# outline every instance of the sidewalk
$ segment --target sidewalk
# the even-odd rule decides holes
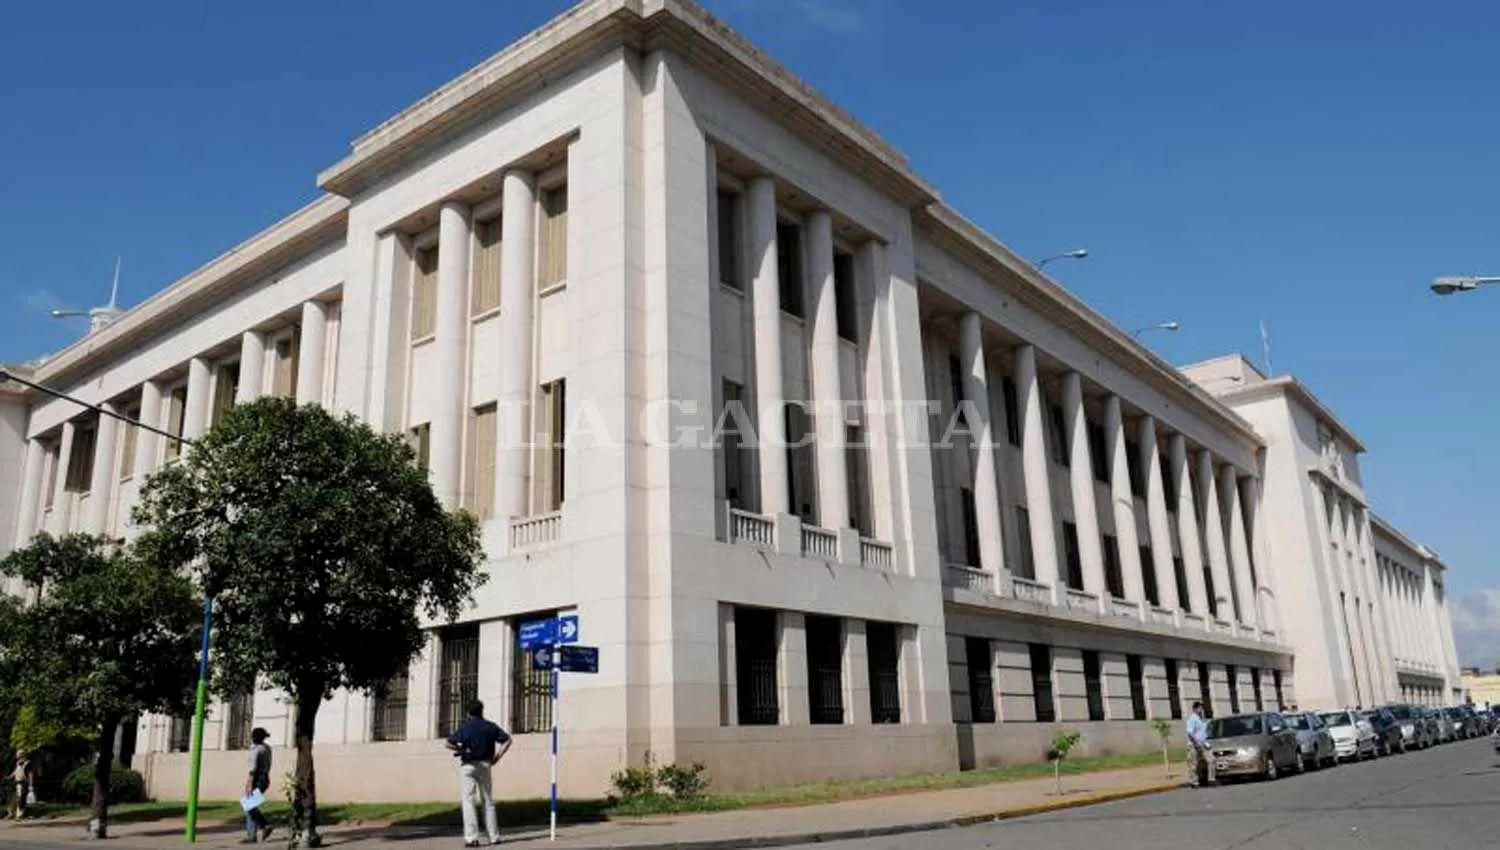
[[[911,793],[810,806],[657,816],[559,827],[557,843],[548,843],[546,827],[502,829],[507,846],[567,850],[623,850],[627,848],[673,848],[677,850],[727,850],[731,848],[770,847],[897,834],[966,825],[1168,790],[1181,786],[1181,771],[1171,780],[1164,779],[1160,766],[1063,777],[1063,796],[1056,796],[1053,779],[1028,780],[960,789]],[[433,849],[461,846],[461,835],[454,829],[364,825],[331,826],[324,832],[326,847]],[[111,828],[112,846],[123,848],[155,848],[182,845],[182,822],[160,821],[151,823],[123,824]],[[23,838],[41,843],[69,843],[82,840],[83,826],[77,823],[0,826],[0,841],[14,841]],[[199,830],[199,847],[216,849],[237,846],[242,832],[218,823]],[[284,833],[276,834],[270,847],[285,839]]]

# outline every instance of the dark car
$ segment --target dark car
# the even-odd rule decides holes
[[[1394,719],[1402,733],[1401,745],[1399,749],[1403,752],[1414,749],[1424,749],[1434,742],[1431,726],[1424,715],[1421,708],[1413,705],[1399,703],[1383,707]]]
[[[1380,708],[1359,713],[1367,719],[1376,733],[1378,747],[1380,755],[1389,755],[1403,749],[1402,742],[1402,734],[1400,725],[1388,709]]]

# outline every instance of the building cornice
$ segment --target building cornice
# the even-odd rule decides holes
[[[348,201],[332,195],[323,196],[175,282],[128,311],[106,327],[80,339],[35,368],[35,381],[63,386],[85,373],[93,364],[139,344],[142,339],[175,320],[195,313],[240,285],[272,271],[317,246],[342,235],[347,218]]]
[[[1447,567],[1441,560],[1439,555],[1426,545],[1413,540],[1397,529],[1387,520],[1371,511],[1370,517],[1373,528],[1394,542],[1404,547],[1424,563],[1429,565],[1441,572],[1446,571]]]
[[[1305,406],[1313,410],[1316,416],[1326,424],[1358,453],[1363,453],[1367,450],[1360,438],[1325,405],[1309,389],[1293,376],[1282,375],[1240,387],[1227,389],[1215,395],[1226,403],[1248,401],[1266,398],[1282,393],[1293,397]]]

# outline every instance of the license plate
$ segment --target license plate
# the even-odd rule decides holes
[[[1220,760],[1216,762],[1216,770],[1227,770],[1229,766],[1229,762],[1225,760]]]

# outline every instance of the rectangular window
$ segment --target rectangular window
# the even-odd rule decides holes
[[[836,252],[833,266],[837,332],[840,338],[852,342],[858,342],[857,306],[853,256],[842,252]]]
[[[1035,576],[1034,550],[1032,544],[1031,532],[1029,518],[1029,512],[1025,506],[1017,506],[1015,510],[1016,518],[1016,538],[1017,562],[1020,568],[1015,573],[1023,578],[1034,580]]]
[[[1103,694],[1100,657],[1098,651],[1084,650],[1082,656],[1088,716],[1091,721],[1101,721],[1105,719],[1105,710]]]
[[[236,362],[219,364],[215,374],[213,398],[209,422],[211,427],[220,423],[229,409],[234,405],[240,379],[240,364]]]
[[[254,727],[254,694],[253,690],[233,695],[228,702],[225,735],[225,749],[230,750],[241,750],[248,749],[251,743],[251,733]]]
[[[1111,596],[1115,598],[1125,598],[1124,582],[1117,537],[1105,533],[1102,537],[1106,587]]]
[[[1237,675],[1237,668],[1233,665],[1225,665],[1230,709],[1232,714],[1237,714],[1240,712],[1239,685]]]
[[[778,221],[776,228],[778,281],[780,310],[798,317],[804,317],[801,233],[800,227],[794,223]]]
[[[139,421],[141,413],[140,407],[134,407],[127,410],[125,416],[132,422],[122,423],[123,430],[121,451],[119,461],[119,480],[128,480],[133,476],[135,465],[139,427],[130,423]]]
[[[1172,719],[1181,719],[1183,715],[1180,686],[1179,669],[1177,661],[1173,659],[1164,659],[1164,663],[1167,686],[1170,715]]]
[[[372,695],[372,716],[371,739],[378,742],[391,741],[404,741],[406,737],[407,709],[409,693],[409,674],[404,669],[386,683],[383,689]]]
[[[1132,708],[1132,715],[1134,720],[1146,720],[1148,715],[1142,659],[1137,655],[1127,655],[1127,671],[1128,675]]]
[[[1142,545],[1139,549],[1139,555],[1142,572],[1144,594],[1148,603],[1159,607],[1161,603],[1156,577],[1156,569],[1154,553],[1150,546]]]
[[[411,428],[408,432],[408,441],[413,451],[417,467],[425,471],[429,469],[430,455],[430,423],[424,423]]]
[[[868,459],[862,427],[855,425],[845,425],[845,438],[847,495],[851,527],[859,531],[862,536],[870,536],[873,532],[870,513]]]
[[[1049,723],[1056,721],[1056,715],[1053,692],[1050,646],[1042,644],[1029,644],[1030,664],[1036,721]]]
[[[538,283],[539,292],[566,283],[567,271],[567,241],[569,200],[567,186],[561,186],[541,192],[542,219],[540,229]]]
[[[538,482],[537,499],[540,512],[560,511],[565,497],[565,458],[566,392],[565,379],[558,379],[542,386],[542,454],[538,466]]]
[[[471,410],[469,426],[467,479],[464,496],[464,507],[478,519],[488,519],[494,516],[497,435],[496,426],[496,404],[492,403]]]
[[[1278,711],[1282,711],[1286,710],[1286,703],[1283,690],[1283,673],[1278,669],[1274,669],[1272,673],[1273,687]]]
[[[742,265],[739,220],[739,195],[722,189],[717,192],[717,235],[718,273],[720,282],[737,290],[743,290],[743,269]]]
[[[996,722],[992,667],[993,661],[991,642],[986,638],[967,637],[965,642],[972,723],[992,723]]]
[[[1168,513],[1176,514],[1178,507],[1178,498],[1177,483],[1173,475],[1169,474],[1172,468],[1165,458],[1158,457],[1158,462],[1163,472],[1162,477],[1162,485],[1163,495]]]
[[[168,752],[188,752],[191,748],[191,738],[193,718],[187,715],[171,717],[170,722],[168,748]]]
[[[552,723],[552,673],[547,669],[534,669],[533,659],[534,651],[520,647],[519,636],[523,623],[555,619],[556,611],[531,613],[511,619],[511,624],[516,637],[513,643],[511,683],[512,691],[511,724],[510,731],[519,734],[543,733],[550,731]]]
[[[1198,662],[1197,667],[1201,699],[1203,705],[1205,718],[1212,718],[1214,714],[1214,702],[1212,694],[1209,665],[1205,662]]]
[[[777,659],[779,642],[777,613],[771,610],[742,607],[735,607],[736,668],[738,717],[740,725],[776,725],[779,721],[778,674]]]
[[[1010,445],[1019,447],[1021,443],[1017,386],[1011,378],[1006,377],[1002,379],[1002,393],[1006,410],[1006,427],[1007,439]]]
[[[1261,681],[1260,670],[1252,667],[1249,671],[1253,696],[1253,701],[1257,712],[1265,710],[1263,695],[1261,689]]]
[[[1203,578],[1209,614],[1214,617],[1218,617],[1218,602],[1210,564],[1207,563],[1207,556],[1203,567]],[[1200,525],[1200,552],[1207,553],[1206,539],[1202,538]]]
[[[433,335],[435,331],[436,308],[438,277],[438,247],[434,245],[416,250],[412,290],[412,307],[411,336],[412,340],[421,340]]]
[[[1133,441],[1126,440],[1127,467],[1132,497],[1140,498],[1144,495],[1142,468],[1139,445]]]
[[[97,430],[97,423],[77,424],[74,430],[64,485],[65,492],[86,493],[91,489]]]
[[[185,405],[187,393],[186,385],[180,385],[170,390],[165,401],[166,411],[165,430],[170,434],[178,437],[182,436],[185,423]],[[164,440],[165,446],[165,457],[169,460],[176,459],[181,453],[183,443],[179,440],[169,438]]]
[[[843,689],[843,625],[838,618],[808,615],[805,619],[805,631],[810,719],[812,724],[842,724],[844,720]]]
[[[478,698],[478,671],[480,644],[479,624],[448,626],[439,632],[440,660],[438,691],[439,700],[437,722],[437,736],[444,738],[453,732],[466,717],[468,705]]]
[[[501,220],[497,217],[477,223],[475,230],[476,241],[473,278],[471,286],[471,314],[476,315],[484,314],[498,307],[500,302],[501,272]]]
[[[960,499],[962,515],[964,551],[962,564],[969,566],[980,566],[980,552],[976,505],[973,490],[966,487],[960,489]]]
[[[1068,587],[1077,590],[1084,590],[1080,548],[1076,524],[1064,521],[1063,526],[1063,533],[1064,553],[1066,572],[1065,581]]]
[[[969,424],[966,420],[964,412],[963,404],[967,399],[963,380],[965,371],[964,367],[959,357],[955,354],[950,354],[948,361],[948,368],[953,409],[957,425],[968,428]]]
[[[1098,482],[1109,483],[1110,475],[1105,432],[1103,426],[1096,423],[1089,423],[1088,427],[1091,461],[1094,480]]]
[[[867,643],[868,674],[870,685],[870,703],[872,722],[878,724],[896,724],[901,722],[901,708],[899,670],[899,644],[897,627],[891,623],[868,622],[866,627]]]
[[[725,484],[725,497],[732,507],[743,509],[747,507],[745,484],[748,476],[742,436],[738,430],[739,416],[743,413],[744,389],[739,383],[725,379],[722,383],[722,393],[724,408],[721,418],[723,425],[721,450]]]
[[[787,442],[786,452],[788,475],[788,502],[794,513],[800,516],[805,523],[813,524],[817,521],[814,506],[814,465],[815,461],[813,440],[809,439],[811,429],[808,412],[801,402],[788,402],[784,407],[784,425]]]
[[[1173,557],[1172,561],[1177,587],[1178,606],[1183,610],[1191,610],[1190,601],[1190,593],[1184,561],[1179,557]]]
[[[1050,440],[1053,462],[1067,468],[1070,464],[1070,449],[1066,424],[1066,418],[1063,408],[1059,405],[1052,405],[1049,410],[1052,435]]]
[[[300,333],[294,329],[292,333],[281,337],[274,342],[272,351],[273,361],[272,395],[284,398],[295,398],[297,387],[297,365],[300,354]],[[431,334],[430,328],[426,334]]]

